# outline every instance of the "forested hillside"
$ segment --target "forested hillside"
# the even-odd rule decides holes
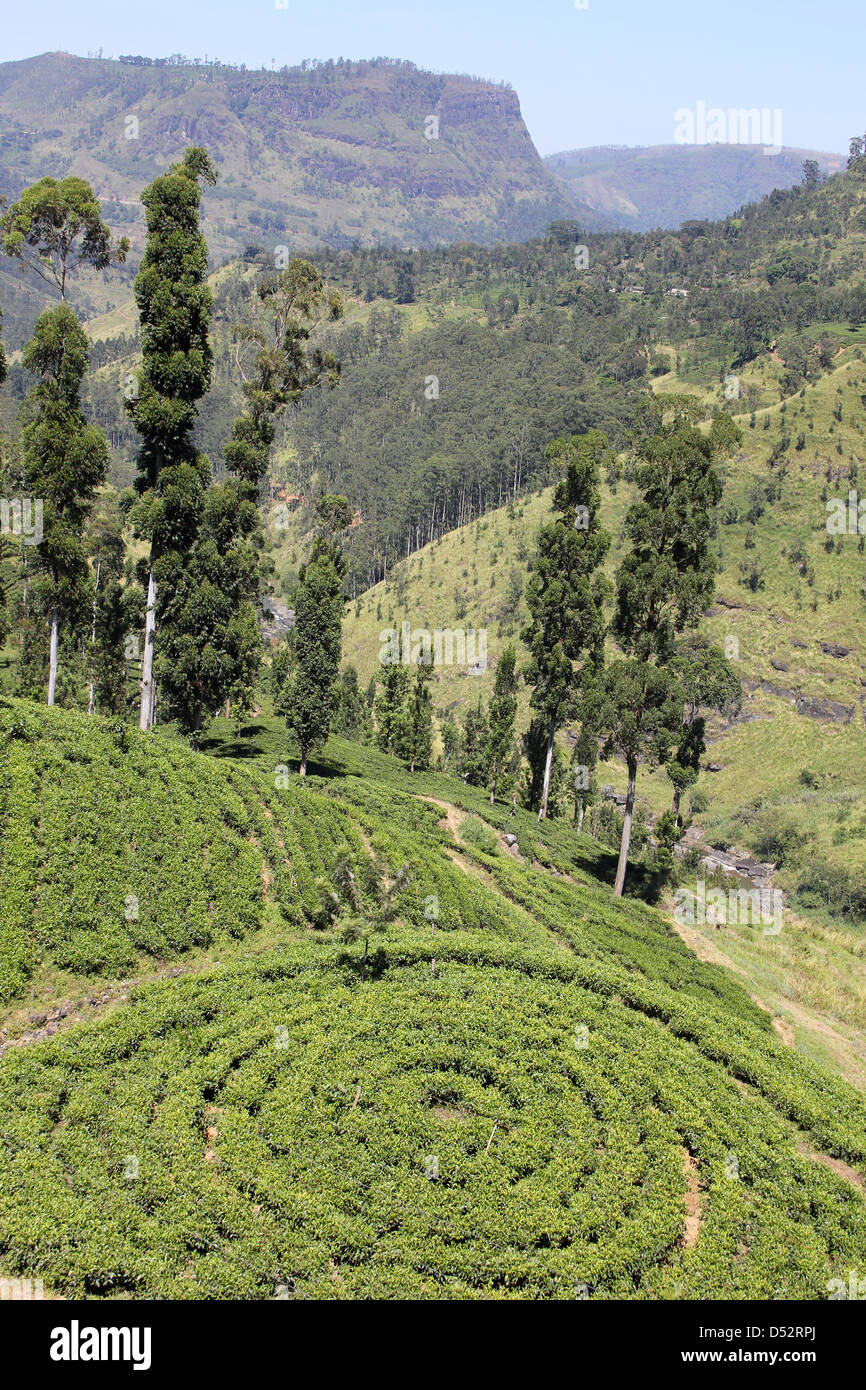
[[[52,58],[0,68],[0,108],[19,110],[10,157],[20,178],[0,214],[1,297],[14,282],[0,353],[0,1167],[0,1279],[38,1279],[57,1298],[818,1300],[845,1296],[866,1257],[866,960],[864,531],[866,153],[856,138],[845,171],[828,180],[808,161],[801,182],[723,218],[670,230],[596,232],[570,215],[528,140],[511,90],[380,60],[250,74],[214,64]],[[364,234],[344,239],[337,215],[309,258],[270,235],[337,190]],[[267,202],[295,158],[302,167],[296,209]],[[72,112],[49,159],[51,100]],[[35,130],[35,76],[56,78]],[[404,196],[416,159],[431,180]],[[418,127],[432,103],[442,141]]]
[[[191,143],[207,145],[221,166],[222,180],[207,209],[205,226],[212,253],[218,261],[256,240],[309,251],[320,244],[351,245],[353,241],[422,245],[468,237],[482,242],[535,235],[553,218],[583,212],[595,227],[605,220],[581,207],[544,166],[523,123],[517,96],[510,87],[465,75],[437,75],[396,60],[332,61],[268,70],[174,54],[160,61],[129,54],[115,61],[57,52],[0,65],[0,194],[16,198],[26,184],[46,174],[61,177],[75,168],[93,181],[113,228],[132,237],[134,250],[141,251],[144,227],[138,200],[141,187]],[[90,288],[91,298],[102,310],[98,280]]]
[[[598,427],[619,447],[640,392],[675,368],[677,381],[714,391],[717,405],[741,413],[793,394],[828,370],[840,348],[855,340],[866,311],[862,266],[866,240],[866,185],[859,162],[842,177],[775,193],[722,222],[691,222],[679,232],[588,234],[574,224],[556,224],[545,238],[490,248],[462,244],[436,251],[396,252],[364,249],[322,252],[315,262],[346,300],[345,320],[320,338],[344,364],[340,391],[310,394],[281,420],[271,474],[290,496],[305,497],[317,488],[345,492],[361,518],[351,540],[352,591],[376,581],[398,557],[550,477],[543,449],[550,438]],[[256,282],[273,263],[263,251],[252,252],[213,275],[215,373],[196,434],[217,469],[240,399],[235,326],[247,320]],[[123,383],[136,366],[135,312],[132,306],[87,323],[95,340],[87,389],[92,413],[112,443],[112,478],[119,487],[129,482],[136,435],[123,409]],[[12,408],[25,389],[25,374],[13,364],[4,417],[13,429]],[[726,376],[743,379],[742,395],[732,400]]]

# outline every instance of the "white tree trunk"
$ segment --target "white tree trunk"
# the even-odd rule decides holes
[[[148,586],[145,634],[145,642],[142,665],[140,720],[140,730],[149,731],[153,725],[154,709],[154,694],[153,667],[156,621],[156,583],[151,570]]]
[[[47,704],[52,708],[55,704],[55,696],[57,676],[58,656],[58,620],[57,615],[53,614],[51,619],[50,640],[50,663]]]
[[[613,892],[615,897],[622,897],[626,873],[634,807],[637,765],[630,762],[628,766],[628,783],[620,851],[615,883]]]
[[[538,817],[539,822],[547,817],[547,813],[555,734],[555,726],[552,720],[551,723],[548,738],[541,804]]]

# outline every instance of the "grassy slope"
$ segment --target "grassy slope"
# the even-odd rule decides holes
[[[187,900],[190,923],[202,908],[194,855],[160,878],[158,854],[198,828],[212,803],[207,862],[221,842],[256,870],[253,915],[222,940],[218,964],[194,939],[148,944],[153,965],[175,944],[187,974],[138,986],[100,1022],[60,1023],[55,1038],[8,1049],[0,1062],[0,1128],[5,1174],[0,1206],[0,1267],[42,1278],[59,1293],[185,1297],[456,1297],[825,1298],[829,1280],[865,1258],[866,1100],[784,1045],[736,981],[697,960],[653,909],[609,900],[610,857],[555,822],[544,828],[435,773],[413,779],[389,758],[333,740],[306,787],[275,785],[275,771],[287,758],[284,735],[265,720],[236,747],[221,728],[198,759],[164,738],[132,735],[122,760],[110,725],[14,702],[3,708],[4,735],[16,726],[14,769],[31,796],[4,799],[2,829],[11,844],[39,818],[29,879],[38,897],[37,932],[51,928],[55,956],[74,927],[62,905],[83,895],[105,909],[94,936],[112,935],[125,873],[94,878],[92,863],[134,865],[153,886],[155,922]],[[367,981],[358,977],[359,948],[309,926],[317,886],[343,845],[361,868],[371,853],[386,874],[411,869],[398,923],[373,945]],[[499,841],[488,850],[471,847],[459,803],[487,819]],[[218,919],[239,887],[236,873],[215,871],[207,892]],[[57,819],[63,784],[76,799],[74,854],[57,853],[70,828]],[[164,776],[169,765],[198,797],[185,803]],[[525,857],[513,859],[498,836],[514,828]],[[153,832],[169,817],[179,828],[161,840]],[[96,861],[79,849],[88,827]]]
[[[801,768],[812,768],[823,778],[828,793],[866,787],[866,771],[861,710],[866,653],[862,624],[863,557],[856,534],[840,537],[841,546],[826,550],[825,469],[842,470],[866,454],[859,418],[866,368],[846,352],[833,372],[787,405],[787,429],[795,436],[803,428],[808,441],[802,454],[791,449],[780,500],[764,504],[763,514],[752,525],[745,519],[753,489],[771,481],[768,458],[782,426],[778,405],[757,412],[754,430],[742,416],[743,445],[728,471],[723,511],[733,504],[740,518],[717,529],[722,558],[716,593],[730,607],[717,603],[704,625],[714,641],[738,640],[740,674],[745,681],[766,682],[800,696],[829,700],[855,710],[850,724],[798,716],[788,699],[757,689],[746,697],[745,712],[754,718],[728,732],[713,746],[712,759],[724,765],[722,772],[704,777],[717,816],[731,813],[757,793],[801,798],[805,815],[813,816],[815,798],[798,785]],[[362,595],[348,608],[343,649],[365,683],[377,670],[381,630],[408,620],[414,628],[487,628],[489,651],[494,660],[509,636],[498,629],[507,576],[516,570],[524,584],[538,526],[550,515],[550,488],[448,535],[397,565],[389,578]],[[470,677],[463,668],[442,668],[435,690],[436,705],[462,710],[479,695],[490,695],[494,663],[486,675]],[[623,482],[614,494],[605,488],[603,522],[615,537],[608,565],[612,572],[621,553],[621,522],[633,491]],[[753,593],[743,582],[739,566],[757,556],[763,586]],[[801,545],[814,578],[811,585],[786,555]],[[667,801],[666,778],[642,784],[652,804]],[[277,556],[302,544],[302,536],[274,534]],[[847,497],[849,482],[845,477],[826,484],[828,495]],[[840,659],[823,653],[822,642],[851,647],[850,655]],[[829,433],[837,400],[848,425]],[[821,850],[834,854],[830,835],[820,840]],[[835,439],[844,439],[844,454],[836,454]],[[773,659],[789,666],[784,673],[771,665]],[[523,602],[514,629],[526,619]],[[460,597],[467,604],[464,617],[458,617]],[[772,756],[778,746],[787,750],[784,759]]]
[[[769,810],[794,824],[820,858],[852,871],[866,866],[866,819],[861,808],[866,790],[866,744],[863,733],[866,644],[863,627],[864,560],[858,535],[843,535],[828,552],[823,495],[848,498],[847,468],[862,466],[864,450],[862,406],[866,369],[848,348],[825,377],[782,405],[777,394],[778,365],[768,357],[744,377],[777,403],[738,418],[745,438],[737,457],[729,463],[723,511],[734,504],[740,519],[718,526],[721,566],[716,593],[728,606],[716,603],[703,627],[719,645],[736,638],[745,693],[743,721],[728,729],[714,727],[707,759],[722,770],[703,773],[697,786],[710,797],[710,810],[696,818],[713,844],[748,844],[741,810],[759,798]],[[349,606],[344,651],[365,682],[377,669],[380,631],[408,619],[413,627],[486,627],[493,662],[512,629],[519,634],[525,611],[501,633],[498,616],[507,575],[515,570],[524,581],[537,527],[549,514],[549,489],[441,539],[396,567],[389,579]],[[704,950],[723,951],[766,1005],[787,1018],[803,1047],[861,1081],[866,1077],[866,976],[863,932],[823,920],[788,919],[781,939],[764,942],[747,929],[732,928]],[[435,705],[461,712],[479,696],[490,698],[494,674],[468,675],[466,668],[442,668],[434,688]],[[774,476],[768,459],[784,428],[791,440],[780,496],[751,525],[746,519],[751,496]],[[622,483],[615,494],[605,491],[603,520],[614,536],[610,568],[620,553],[620,528],[631,489]],[[667,776],[644,768],[637,788],[648,809],[658,813],[670,803]],[[849,721],[806,717],[792,703],[798,696],[833,702],[854,713]],[[713,404],[720,388],[670,377],[658,378],[658,390],[688,389]],[[757,556],[761,587],[752,593],[739,571]],[[601,770],[601,778],[624,790],[625,770],[614,762]],[[823,642],[852,648],[843,659],[824,653]],[[788,557],[799,547],[806,558],[807,578]],[[789,889],[797,876],[782,867],[777,882]],[[528,720],[528,691],[521,691],[520,721]],[[458,594],[466,596],[466,615],[458,620]],[[812,773],[816,786],[801,785],[801,772]],[[805,448],[792,447],[803,432]]]

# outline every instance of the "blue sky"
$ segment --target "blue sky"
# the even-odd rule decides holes
[[[4,19],[3,59],[22,58],[56,48],[82,54],[101,48],[106,56],[129,52],[160,56],[173,52],[263,66],[293,64],[304,58],[391,56],[439,71],[462,71],[510,82],[517,91],[529,130],[541,154],[587,145],[671,143],[676,109],[707,106],[781,109],[784,144],[844,152],[849,135],[866,130],[866,94],[863,82],[866,23],[865,0],[724,0],[712,5],[693,0],[594,0],[582,11],[570,0],[415,0],[378,4],[363,0],[288,0],[287,9],[276,9],[276,0],[78,0],[41,0],[38,5],[18,6]]]

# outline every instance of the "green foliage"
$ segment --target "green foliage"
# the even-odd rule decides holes
[[[489,731],[487,715],[479,696],[476,706],[470,705],[466,712],[460,742],[459,769],[464,781],[474,786],[482,787],[488,785],[488,749]]]
[[[570,1298],[825,1298],[828,1280],[866,1259],[866,1216],[859,1191],[802,1151],[800,1129],[823,1154],[866,1166],[866,1107],[860,1094],[784,1044],[735,978],[697,960],[653,909],[611,897],[579,864],[570,827],[544,822],[526,846],[533,868],[493,849],[494,834],[464,819],[459,852],[423,795],[464,794],[499,828],[516,822],[479,792],[428,773],[414,779],[395,761],[361,748],[354,773],[285,786],[264,762],[229,767],[154,736],[13,701],[2,706],[3,979],[33,966],[32,932],[55,964],[88,947],[79,969],[129,970],[136,951],[166,952],[256,927],[267,890],[289,931],[265,955],[138,987],[124,1008],[0,1057],[0,1249],[5,1273],[42,1277],[61,1296],[391,1298]],[[699,1173],[702,1211],[697,1243],[685,1245],[686,1153]],[[139,886],[139,919],[115,911]],[[376,949],[362,956],[351,943],[375,932]],[[483,878],[453,863],[445,849],[484,870]],[[520,839],[533,823],[518,812]]]
[[[48,687],[48,704],[55,703],[57,636],[65,625],[82,621],[90,583],[90,573],[82,533],[95,492],[107,475],[109,449],[101,430],[86,423],[80,402],[80,391],[88,360],[87,338],[71,308],[64,303],[40,315],[33,339],[27,345],[23,358],[25,367],[37,378],[28,395],[25,408],[29,418],[21,433],[18,466],[24,488],[42,512],[42,537],[28,566],[33,577],[29,599],[30,611],[40,615],[52,630],[52,662]]]
[[[425,661],[422,657],[416,662],[406,709],[406,717],[397,751],[409,765],[411,771],[429,768],[433,743],[433,714],[430,684],[433,674],[433,660]]]
[[[492,800],[499,785],[500,793],[504,790],[503,784],[513,759],[514,732],[517,709],[517,690],[516,649],[513,643],[504,648],[497,665],[494,689],[488,708],[488,742],[486,754],[487,774]]]
[[[150,542],[150,567],[140,725],[150,729],[155,711],[152,666],[168,713],[197,738],[205,718],[226,694],[232,671],[221,641],[226,620],[225,567],[221,562],[219,539],[205,531],[200,548],[196,546],[206,507],[212,531],[216,513],[231,511],[232,484],[205,501],[211,481],[210,463],[196,448],[192,435],[199,400],[210,385],[213,359],[208,333],[213,298],[207,284],[207,247],[199,229],[200,181],[215,184],[217,174],[204,149],[189,147],[179,164],[152,182],[141,195],[147,221],[147,244],[133,285],[141,325],[142,360],[136,391],[124,403],[142,439],[138,454],[138,503],[133,515],[137,535]]]
[[[460,828],[460,837],[463,842],[487,855],[496,855],[499,849],[498,842],[495,832],[482,820],[476,816],[468,816],[463,822]]]
[[[355,667],[350,664],[342,668],[335,693],[336,707],[333,723],[333,732],[357,742],[367,742],[371,736],[372,730],[369,708],[365,697],[359,686],[358,674]]]
[[[102,220],[100,205],[89,184],[78,177],[67,177],[61,181],[46,176],[27,189],[6,210],[0,218],[0,245],[5,254],[18,260],[66,298],[68,274],[83,265],[105,271],[110,265],[124,263],[130,244],[125,237],[113,243],[109,228]]]
[[[44,964],[81,973],[121,974],[134,968],[141,955],[164,959],[190,947],[255,930],[261,919],[261,860],[244,838],[249,817],[228,773],[214,761],[193,772],[190,755],[177,745],[163,743],[151,749],[136,731],[82,715],[56,715],[19,701],[0,702],[0,742],[3,746],[0,780],[0,850],[4,866],[4,889],[0,911],[0,1000],[19,995],[31,973]]]
[[[406,704],[410,679],[409,668],[398,661],[386,661],[382,667],[382,680],[375,699],[374,710],[376,722],[376,742],[381,751],[396,752],[404,741],[407,715]]]
[[[300,746],[301,776],[305,775],[308,755],[325,745],[336,705],[335,691],[340,665],[343,610],[342,581],[344,567],[340,553],[335,544],[320,537],[315,541],[310,561],[301,572],[299,589],[295,602],[295,625],[293,636],[295,665],[290,680],[286,698],[288,723]]]
[[[601,569],[611,540],[599,523],[601,462],[610,454],[607,438],[598,430],[585,435],[553,441],[547,453],[564,468],[564,476],[555,489],[553,503],[556,519],[540,529],[537,555],[526,591],[530,620],[522,635],[531,656],[524,676],[532,688],[530,703],[547,734],[546,758],[539,799],[539,819],[547,814],[555,732],[578,704],[587,677],[591,677],[601,663],[606,625],[603,606],[610,587]]]

